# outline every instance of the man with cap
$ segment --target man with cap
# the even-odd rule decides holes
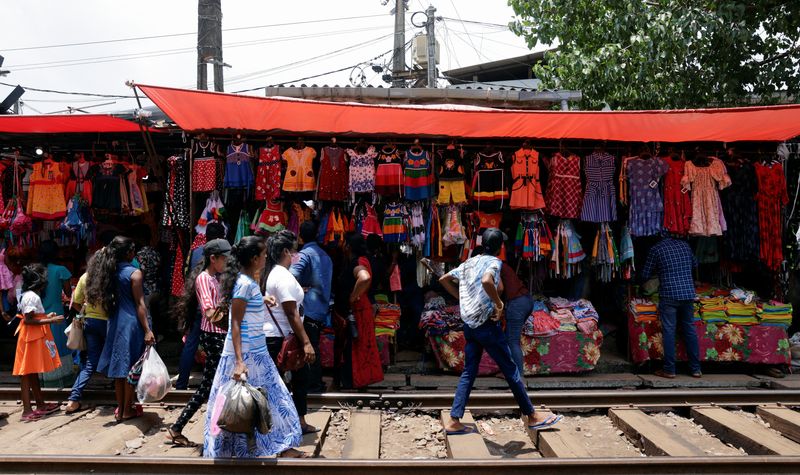
[[[499,321],[503,313],[504,305],[500,297],[502,261],[497,257],[501,251],[506,235],[497,228],[488,228],[482,236],[483,253],[472,257],[455,269],[441,277],[439,281],[448,292],[459,300],[460,311],[466,343],[464,368],[456,392],[449,419],[444,425],[448,436],[474,432],[474,428],[463,425],[460,421],[464,414],[466,405],[477,374],[484,348],[500,368],[523,414],[523,421],[530,430],[539,430],[552,426],[561,420],[562,416],[545,411],[535,412],[521,377],[521,372],[514,363],[508,343]]]

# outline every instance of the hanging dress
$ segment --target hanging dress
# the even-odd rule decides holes
[[[345,201],[348,196],[348,172],[344,149],[338,147],[326,146],[321,149],[318,193],[318,199],[325,201]]]
[[[489,213],[495,213],[501,210],[509,197],[505,182],[505,173],[502,167],[503,163],[503,157],[500,151],[490,154],[485,154],[480,152],[476,154],[472,187],[472,199],[478,210]]]
[[[439,185],[439,194],[437,200],[440,205],[447,205],[451,203],[458,204],[468,203],[465,192],[465,176],[462,162],[463,156],[463,151],[452,148],[447,148],[440,151],[441,159],[441,164],[438,175]]]
[[[193,144],[192,151],[192,158],[193,162],[192,169],[192,192],[208,192],[216,189],[217,181],[217,166],[218,146],[213,142],[207,141],[205,142],[197,141]]]
[[[280,196],[281,188],[281,158],[278,144],[259,148],[258,162],[256,176],[255,199],[259,201],[276,199]]]
[[[695,236],[721,236],[726,228],[719,195],[719,190],[728,187],[731,182],[724,165],[720,160],[713,158],[708,166],[703,167],[694,165],[691,161],[686,161],[685,172],[681,185],[691,189],[692,218],[688,234]]]
[[[431,181],[431,164],[428,152],[422,149],[418,154],[410,149],[405,152],[404,171],[405,199],[412,201],[426,200],[431,197],[431,191],[430,187]]]
[[[352,149],[348,149],[347,153],[350,158],[349,175],[349,190],[352,195],[359,193],[372,193],[375,189],[375,167],[374,160],[377,154],[373,146],[369,146],[365,152],[361,153]]]
[[[758,182],[754,166],[748,162],[730,164],[727,169],[733,185],[720,192],[721,201],[728,228],[724,241],[725,256],[732,260],[740,262],[757,262],[759,258],[759,219],[757,198]]]
[[[384,242],[389,243],[401,243],[406,241],[407,235],[404,216],[408,214],[401,202],[393,202],[386,205],[384,212],[383,225],[383,234]]]
[[[511,196],[510,207],[514,209],[535,210],[545,208],[545,203],[539,179],[539,154],[537,150],[521,148],[515,152],[512,157],[511,172],[512,181],[511,188]]]
[[[91,207],[92,202],[92,184],[89,178],[89,172],[93,165],[89,161],[85,161],[78,160],[73,163],[71,169],[71,176],[66,189],[65,198],[68,200],[77,194]]]
[[[787,189],[783,166],[779,163],[768,164],[756,163],[755,168],[758,181],[758,190],[756,198],[758,204],[760,259],[769,269],[774,271],[779,269],[783,260],[782,241],[782,210],[788,203]]]
[[[167,183],[165,194],[164,207],[162,218],[162,226],[166,227],[185,228],[190,228],[190,217],[188,207],[187,166],[187,159],[182,155],[176,155],[167,159],[168,168]],[[95,194],[95,202],[97,202],[97,194]]]
[[[317,152],[312,148],[307,146],[302,149],[298,149],[291,147],[285,150],[282,155],[283,159],[286,163],[286,171],[283,184],[283,190],[287,192],[303,192],[314,191],[316,187],[316,180],[313,168],[313,160],[317,157]]]
[[[670,158],[665,160],[669,168],[664,179],[664,228],[670,233],[681,236],[684,236],[688,234],[692,218],[692,208],[691,197],[688,191],[684,192],[684,188],[681,183],[685,172],[686,161],[682,158],[677,160]]]
[[[65,195],[66,175],[62,172],[60,164],[48,158],[41,162],[33,163],[33,172],[30,178],[29,196],[26,213],[32,218],[51,220],[63,218],[66,214],[66,204]]]
[[[584,172],[587,180],[581,213],[581,221],[600,223],[616,221],[617,217],[616,202],[616,192],[614,184],[615,166],[615,157],[605,152],[596,152],[587,156],[585,160]]]
[[[281,202],[277,201],[268,200],[263,211],[258,217],[256,223],[251,228],[257,235],[264,235],[278,232],[285,229],[288,222],[288,217]]]
[[[227,148],[224,177],[223,184],[224,188],[233,189],[243,189],[248,190],[253,188],[255,180],[253,173],[251,162],[253,158],[249,146],[243,142],[236,145],[232,143]]]
[[[663,202],[659,186],[660,179],[667,173],[668,166],[660,157],[652,157],[647,159],[639,158],[630,159],[627,164],[627,175],[629,180],[630,196],[629,223],[632,236],[648,236],[660,233],[663,228]]]
[[[580,175],[581,167],[581,160],[576,154],[565,157],[559,153],[555,153],[550,160],[549,167],[549,180],[546,199],[548,214],[563,218],[578,218],[580,213],[582,194],[582,188]]]
[[[401,197],[403,193],[404,176],[403,175],[402,159],[399,151],[395,148],[390,149],[382,148],[378,153],[376,161],[377,165],[375,176],[375,190],[377,194],[387,197]]]

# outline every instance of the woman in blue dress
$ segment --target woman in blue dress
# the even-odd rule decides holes
[[[41,242],[39,251],[41,264],[47,267],[47,286],[42,297],[42,302],[46,313],[54,313],[58,315],[65,315],[65,308],[62,293],[69,297],[71,292],[70,279],[72,275],[66,267],[54,263],[58,260],[59,248],[56,242],[51,239]],[[51,372],[43,373],[42,377],[45,387],[65,387],[70,385],[73,380],[72,350],[66,348],[67,338],[64,331],[68,325],[63,321],[59,323],[51,323],[50,327],[62,365]]]
[[[87,275],[86,301],[93,305],[102,306],[109,315],[107,335],[106,341],[98,363],[97,371],[115,380],[115,390],[118,407],[115,416],[118,423],[141,415],[135,407],[134,387],[126,381],[132,365],[142,356],[145,344],[153,344],[155,340],[148,321],[143,288],[143,274],[131,264],[135,254],[135,244],[130,238],[117,236],[106,246],[100,250],[90,262]]]
[[[262,238],[254,236],[244,238],[232,248],[227,269],[221,279],[221,293],[222,305],[229,307],[229,329],[209,397],[205,432],[204,457],[215,458],[227,457],[250,458],[278,455],[282,457],[304,457],[304,453],[293,448],[300,445],[302,438],[300,421],[292,399],[268,352],[263,327],[267,320],[265,300],[257,280],[266,263],[266,244]],[[246,434],[229,432],[212,426],[212,418],[218,393],[232,379],[239,380],[244,374],[250,385],[265,388],[272,418],[272,428],[268,434],[255,433],[255,446],[249,446]]]

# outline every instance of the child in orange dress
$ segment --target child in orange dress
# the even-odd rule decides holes
[[[63,322],[64,318],[53,313],[45,314],[40,294],[45,291],[47,283],[47,272],[45,267],[39,264],[24,267],[22,274],[23,281],[22,288],[23,293],[18,304],[18,318],[23,319],[17,330],[18,337],[15,361],[12,375],[21,377],[21,387],[23,407],[22,420],[26,422],[37,420],[58,410],[59,404],[45,404],[43,399],[39,382],[39,374],[59,368],[61,363],[49,324]],[[33,410],[31,403],[32,397],[35,401],[37,409]]]

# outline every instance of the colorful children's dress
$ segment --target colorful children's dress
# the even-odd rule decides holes
[[[581,169],[581,160],[576,154],[565,157],[559,153],[555,153],[550,159],[549,168],[549,180],[546,199],[548,214],[563,218],[579,218],[582,199],[582,189],[580,173]]]
[[[410,149],[405,154],[404,166],[405,199],[413,201],[424,200],[431,198],[431,192],[430,188],[431,182],[431,165],[429,156],[427,151],[423,150],[415,152]]]
[[[352,149],[348,149],[347,153],[350,158],[349,190],[351,194],[362,193],[372,193],[375,189],[375,167],[374,160],[377,154],[374,147],[370,146],[366,151],[362,153]]]
[[[530,148],[521,148],[515,152],[512,157],[511,172],[512,181],[511,188],[511,198],[510,207],[514,209],[535,210],[545,208],[545,203],[539,179],[539,152]]]
[[[663,202],[660,190],[661,177],[667,173],[668,166],[659,156],[649,158],[632,158],[627,163],[627,175],[629,180],[630,196],[629,225],[632,236],[648,236],[658,234],[663,228]]]
[[[325,201],[345,201],[348,196],[348,171],[344,149],[339,147],[325,146],[321,151],[319,176],[318,199]]]
[[[680,183],[687,188],[691,188],[692,216],[689,233],[696,236],[720,236],[727,229],[718,190],[726,188],[731,182],[724,165],[720,160],[713,158],[708,166],[697,166],[690,161],[685,164],[685,175]]]
[[[17,317],[22,319],[17,329],[17,342],[15,360],[12,375],[17,376],[53,372],[60,367],[61,363],[49,324],[39,325],[29,325],[24,322],[24,314],[34,313],[36,319],[42,319],[46,317],[41,299],[34,291],[27,291],[22,294],[18,307],[20,313]]]
[[[313,161],[317,154],[313,148],[307,146],[302,149],[297,149],[293,147],[285,150],[282,156],[287,166],[283,184],[283,190],[289,192],[304,192],[313,191],[316,187],[316,180],[313,168]]]
[[[375,179],[376,182],[375,187],[377,194],[388,197],[401,197],[403,194],[403,175],[402,160],[400,152],[395,148],[388,148],[384,147],[379,152],[376,160],[377,164]]]
[[[585,160],[584,172],[587,179],[586,190],[584,195],[581,216],[581,221],[594,222],[607,222],[616,221],[617,217],[616,208],[616,193],[614,184],[615,166],[615,160],[613,156],[605,152],[596,152],[587,156]]]
[[[266,146],[259,149],[258,163],[256,175],[256,179],[255,200],[272,200],[276,199],[280,196],[281,186],[281,157],[278,144],[271,146]]]

